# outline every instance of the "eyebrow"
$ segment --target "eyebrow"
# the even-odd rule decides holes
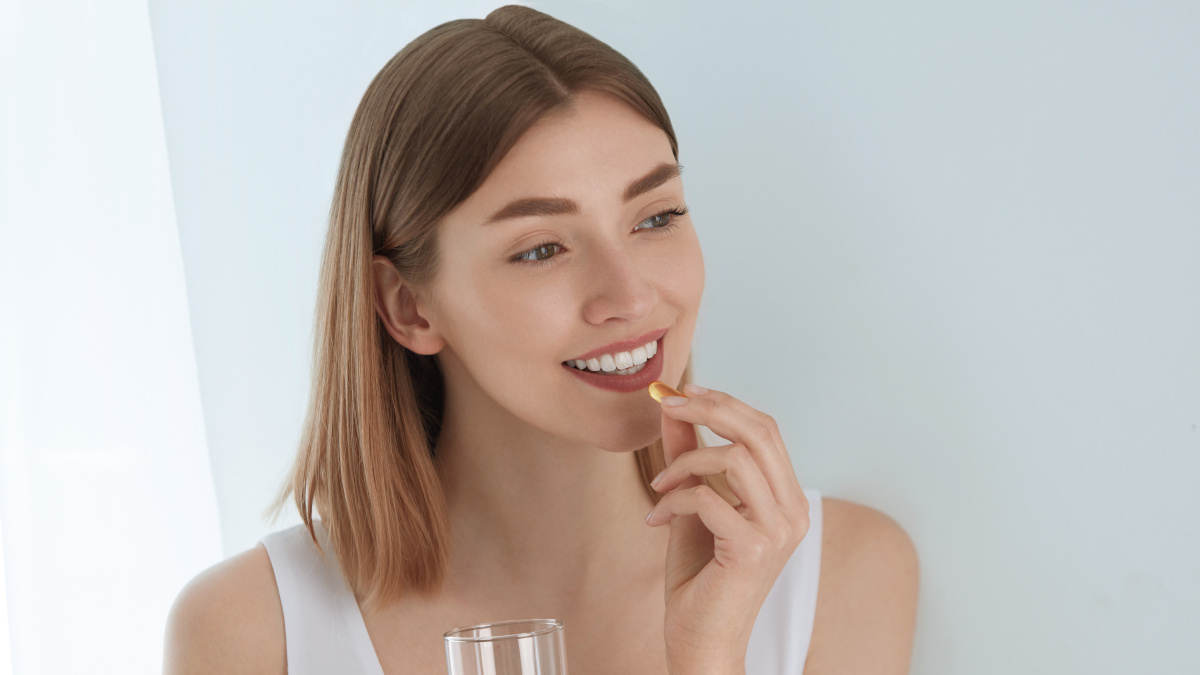
[[[488,225],[511,219],[536,216],[577,215],[580,211],[579,205],[574,201],[566,198],[523,198],[511,202],[491,216],[483,225]],[[630,183],[624,191],[623,199],[626,203],[682,175],[683,166],[679,164],[663,162],[654,167],[650,172]]]

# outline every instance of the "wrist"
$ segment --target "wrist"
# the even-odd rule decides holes
[[[667,673],[671,675],[746,675],[745,657],[738,659],[722,659],[714,658],[698,660],[694,658],[690,659],[688,663],[674,663],[667,659]]]
[[[749,638],[746,636],[734,644],[721,640],[698,641],[705,647],[694,643],[685,645],[678,643],[668,644],[667,655],[668,675],[746,675],[745,665]]]
[[[706,659],[702,661],[692,659],[687,663],[675,663],[668,660],[668,675],[746,675],[744,658],[739,660]]]

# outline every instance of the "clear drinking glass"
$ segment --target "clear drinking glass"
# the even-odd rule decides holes
[[[521,619],[482,624],[453,629],[444,634],[448,671],[448,675],[567,675],[563,626],[560,621],[549,619]]]

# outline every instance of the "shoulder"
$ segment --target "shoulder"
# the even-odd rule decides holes
[[[889,561],[897,565],[910,564],[913,574],[917,571],[917,556],[915,546],[906,531],[893,519],[884,513],[866,505],[827,496],[822,497],[823,524],[823,555],[828,555],[843,563],[869,564]],[[836,578],[839,569],[831,570]]]
[[[171,675],[217,672],[230,673],[283,674],[287,671],[282,608],[271,563],[265,548],[261,545],[228,559],[204,571],[186,585],[175,600],[168,618],[164,650],[164,674]]]
[[[919,560],[912,539],[897,522],[882,512],[859,503],[823,496],[823,530],[820,580],[812,640],[804,673],[808,675],[827,673],[908,673],[915,627],[919,582]]]

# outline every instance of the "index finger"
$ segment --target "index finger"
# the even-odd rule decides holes
[[[668,416],[664,410],[661,414],[662,423],[664,460],[668,466],[684,453],[698,448],[699,442],[694,424]],[[724,476],[720,474],[704,477],[690,477],[680,484],[679,488],[689,488],[704,484],[709,486],[731,505],[736,506],[742,502],[733,492]],[[678,396],[686,398],[684,394],[659,381],[654,381],[648,388],[651,396],[659,401],[666,396]]]
[[[688,396],[684,405],[670,408],[670,412],[664,407],[663,414],[687,423],[704,425],[721,437],[743,445],[751,452],[766,477],[776,501],[787,506],[804,499],[792,463],[773,419],[726,393],[708,389],[705,393]]]

